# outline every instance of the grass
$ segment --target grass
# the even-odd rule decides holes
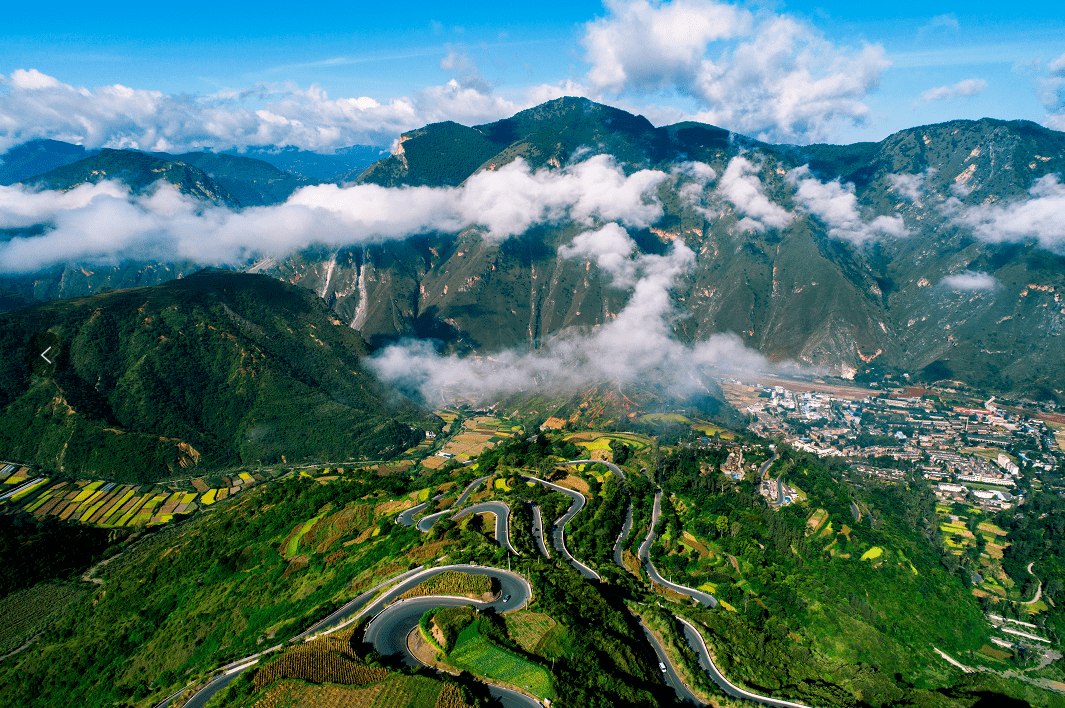
[[[865,552],[861,557],[862,561],[875,559],[883,555],[884,549],[878,546],[874,546]]]
[[[459,635],[455,649],[447,656],[450,662],[468,670],[478,676],[483,676],[525,689],[541,699],[553,697],[550,673],[541,666],[493,644],[480,632],[478,619],[467,627]]]
[[[298,546],[300,539],[325,515],[324,513],[305,522],[300,531],[289,539],[284,557],[288,558],[296,555],[298,551]]]
[[[65,608],[83,596],[84,590],[64,585],[40,584],[28,589],[14,593],[0,599],[0,654],[13,650],[39,632],[55,617],[62,613]]]

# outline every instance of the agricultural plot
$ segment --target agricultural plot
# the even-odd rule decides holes
[[[74,481],[35,476],[28,467],[16,468],[5,464],[0,470],[11,468],[0,483],[0,493],[6,492],[10,496],[0,501],[0,513],[27,512],[39,518],[55,516],[61,519],[108,528],[165,524],[180,516],[194,513],[202,506],[208,506],[224,499],[234,493],[266,479],[262,474],[241,473],[229,478],[220,478],[226,487],[213,489],[202,478],[188,481],[195,491],[173,489],[179,484],[173,482],[170,489],[150,484],[138,487],[99,480],[91,481]]]
[[[557,626],[557,622],[546,614],[524,611],[520,611],[504,616],[508,635],[524,649],[530,653],[536,653],[540,643],[549,631]]]
[[[66,608],[84,595],[84,591],[76,588],[64,585],[42,584],[31,588],[17,592],[0,599],[0,655],[13,651],[41,631]]]
[[[475,575],[454,571],[445,571],[426,580],[402,595],[401,599],[434,595],[450,595],[480,599],[495,592],[498,586],[496,580],[486,575]]]
[[[255,708],[393,708],[397,706],[408,708],[471,708],[462,699],[456,687],[423,676],[406,676],[395,674],[381,682],[358,688],[345,686],[309,684],[298,680],[282,680],[272,685],[254,704]]]
[[[523,689],[542,699],[553,697],[550,673],[541,666],[493,644],[479,630],[479,619],[466,627],[459,635],[455,648],[448,656],[449,662],[476,675],[488,677]]]
[[[488,416],[480,416],[464,421],[462,431],[447,442],[442,451],[455,456],[462,461],[466,461],[478,455],[486,449],[521,432],[521,426],[504,420]],[[433,470],[447,462],[442,458],[437,458],[441,463],[431,463],[432,457],[423,461],[422,465]]]

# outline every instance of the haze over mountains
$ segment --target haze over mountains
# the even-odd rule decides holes
[[[772,146],[708,125],[685,123],[657,128],[641,117],[585,100],[566,97],[481,127],[442,122],[404,134],[395,153],[336,184],[310,184],[320,173],[290,174],[250,158],[196,153],[177,157],[108,150],[2,189],[0,227],[7,229],[0,261],[12,302],[56,298],[164,281],[212,264],[245,268],[311,289],[376,349],[412,339],[441,341],[443,353],[492,355],[488,360],[441,356],[422,341],[378,352],[378,372],[431,389],[472,387],[503,394],[547,379],[631,381],[650,370],[683,390],[683,372],[703,368],[763,368],[786,361],[850,378],[904,372],[1043,398],[1062,398],[1065,248],[1065,190],[1059,178],[1065,164],[1065,135],[1025,121],[959,121],[905,130],[875,144]],[[58,164],[80,155],[78,148],[48,141],[36,148]]]

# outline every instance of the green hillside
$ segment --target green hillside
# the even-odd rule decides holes
[[[118,180],[125,183],[135,192],[142,191],[162,179],[176,186],[181,192],[194,197],[235,207],[240,203],[225,189],[209,177],[203,170],[182,162],[177,162],[135,151],[104,149],[97,154],[67,165],[60,166],[46,173],[23,181],[26,185],[41,189],[68,190],[80,184],[90,183],[94,184],[107,180]]]
[[[367,350],[356,332],[338,322],[313,294],[266,277],[219,271],[205,271],[161,286],[122,291],[34,306],[2,315],[0,331],[0,448],[6,456],[68,473],[102,475],[125,481],[150,481],[187,469],[308,459],[343,460],[359,456],[392,457],[418,439],[427,420],[418,409],[383,390],[359,365]],[[52,365],[40,356],[49,346]]]

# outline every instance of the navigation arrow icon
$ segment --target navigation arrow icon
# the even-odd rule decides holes
[[[40,354],[40,355],[44,360],[50,364],[53,364],[54,362],[45,356],[51,349],[53,347],[49,346],[45,351]]]

